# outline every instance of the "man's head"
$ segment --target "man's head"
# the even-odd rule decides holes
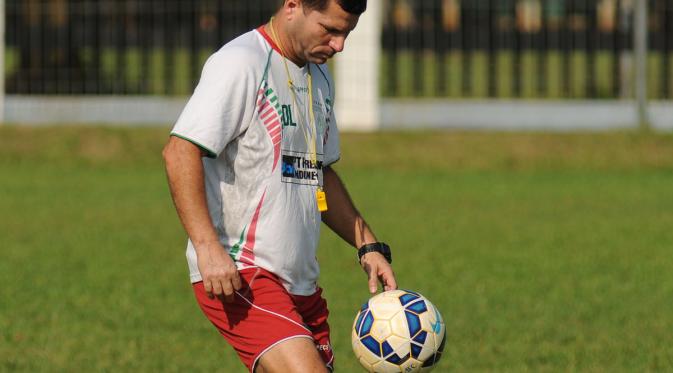
[[[308,62],[320,64],[324,63],[335,54],[343,50],[346,37],[356,27],[360,14],[366,10],[367,0],[285,0],[283,6],[275,17],[279,20],[279,32],[284,33],[286,38],[280,37],[289,44],[284,46],[287,50],[288,58],[301,65]]]
[[[367,4],[367,0],[303,0],[304,8],[320,11],[324,11],[328,6],[330,2],[335,2],[345,11],[352,14],[356,15],[360,15],[366,10]]]

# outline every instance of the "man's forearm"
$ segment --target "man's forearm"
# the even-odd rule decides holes
[[[202,153],[198,147],[185,140],[175,137],[171,137],[163,152],[170,189],[179,217],[193,244],[196,252],[198,269],[202,280],[205,292],[211,297],[218,297],[227,302],[233,301],[235,291],[241,289],[241,284],[236,265],[221,245],[216,231],[211,220],[206,199]]]
[[[206,202],[203,169],[200,149],[187,141],[173,137],[165,148],[163,153],[170,190],[179,217],[185,230],[197,249],[210,243],[219,242],[218,236],[210,218]]]
[[[329,209],[322,214],[323,222],[343,239],[350,244],[357,248],[369,243],[376,242],[376,238],[372,231],[355,207],[346,189],[341,180],[334,170],[327,166],[323,171],[324,179],[324,187],[327,197]]]

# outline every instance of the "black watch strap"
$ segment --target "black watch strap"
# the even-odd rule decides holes
[[[361,261],[362,256],[368,253],[373,252],[378,252],[382,254],[388,262],[388,263],[392,263],[392,256],[390,248],[387,244],[380,242],[373,243],[364,245],[358,249],[358,257]]]

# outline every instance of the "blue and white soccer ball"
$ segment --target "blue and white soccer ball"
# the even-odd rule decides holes
[[[352,332],[352,346],[358,360],[368,372],[384,373],[395,372],[411,373],[416,372],[427,372],[434,368],[441,357],[445,341],[445,324],[439,312],[432,303],[418,293],[406,290],[393,290],[381,293],[373,297],[362,306],[355,319]]]

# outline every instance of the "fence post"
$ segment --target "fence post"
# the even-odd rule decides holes
[[[336,101],[335,108],[340,129],[371,131],[377,129],[380,125],[379,70],[379,63],[381,54],[382,0],[368,1],[368,9],[360,18],[357,26],[347,39],[344,51],[338,54],[335,60]]]
[[[648,13],[648,7],[647,0],[636,0],[635,19],[634,45],[636,58],[635,65],[635,74],[636,98],[639,126],[640,129],[646,131],[650,129],[650,125],[648,112],[647,91],[647,59],[648,47],[647,43],[648,33],[647,29],[648,25],[647,17]]]
[[[5,19],[6,13],[5,0],[0,0],[0,125],[4,124],[5,98],[5,47],[6,43],[5,36]]]

